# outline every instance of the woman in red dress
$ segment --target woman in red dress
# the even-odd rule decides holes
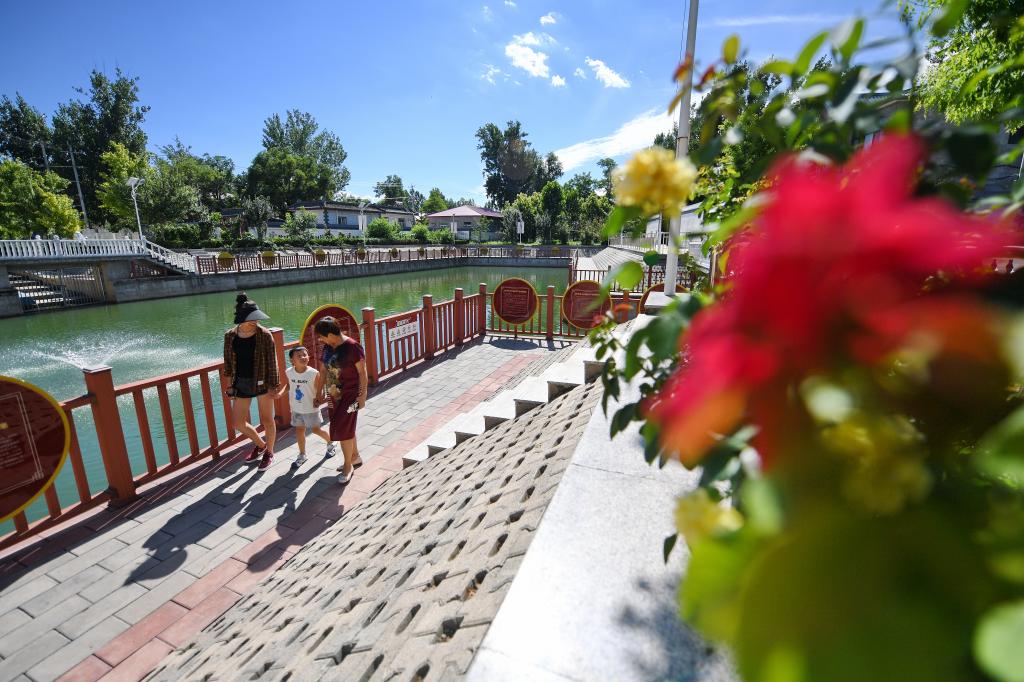
[[[314,332],[326,349],[322,363],[327,391],[334,401],[334,407],[330,416],[330,436],[332,441],[339,441],[344,455],[344,461],[339,481],[342,485],[351,479],[357,455],[356,432],[357,412],[365,406],[368,379],[365,364],[365,352],[357,340],[344,334],[336,319],[326,316],[315,324]]]

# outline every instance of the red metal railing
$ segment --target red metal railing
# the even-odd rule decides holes
[[[644,275],[640,282],[629,291],[641,293],[652,286],[664,282],[664,267],[658,266],[644,268]],[[579,269],[570,264],[569,284],[585,280],[591,280],[603,283],[611,268],[605,270],[585,269]],[[622,291],[617,281],[612,287],[612,291]]]
[[[71,427],[70,466],[76,500],[61,500],[56,486],[50,486],[45,493],[46,514],[30,522],[24,511],[13,517],[14,531],[0,538],[0,549],[5,549],[107,502],[115,506],[129,503],[136,498],[138,489],[206,458],[214,457],[245,438],[231,427],[230,401],[223,399],[223,363],[218,361],[180,372],[115,386],[109,366],[83,370],[86,394],[61,403]],[[466,296],[457,288],[453,299],[434,305],[430,295],[423,296],[423,308],[377,319],[372,308],[363,308],[361,329],[370,384],[487,332],[516,335],[579,338],[588,332],[570,325],[560,314],[561,297],[551,285],[541,294],[537,314],[526,324],[509,326],[492,313],[492,295],[482,283],[477,294]],[[299,341],[284,342],[283,330],[273,329],[280,375],[284,375],[286,351]],[[102,485],[90,485],[84,454],[98,456],[102,464]],[[616,313],[621,321],[634,316],[638,297],[625,293],[613,293],[614,303],[629,302],[630,309]],[[279,425],[291,422],[287,397],[281,397],[274,406]],[[89,449],[82,448],[80,428],[86,428]],[[158,421],[162,432],[156,438],[153,431]],[[172,409],[180,401],[180,411]]]

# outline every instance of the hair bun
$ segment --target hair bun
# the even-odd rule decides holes
[[[236,297],[236,306],[244,304],[248,299],[246,292],[240,292]]]

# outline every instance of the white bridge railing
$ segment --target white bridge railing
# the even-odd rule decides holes
[[[44,261],[110,257],[141,256],[164,262],[185,271],[196,272],[196,266],[192,256],[175,252],[146,240],[115,239],[57,240],[0,240],[0,262],[13,260]]]
[[[655,251],[661,254],[666,254],[668,249],[669,237],[668,233],[663,232],[656,235],[648,235],[641,237],[630,237],[620,234],[617,240],[612,239],[610,243],[625,248],[639,252],[644,252]]]

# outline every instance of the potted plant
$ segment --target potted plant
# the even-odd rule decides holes
[[[357,259],[361,261],[366,259],[367,255],[367,250],[363,247],[359,247],[356,252]]]
[[[517,257],[522,257],[524,253],[524,249],[521,245],[517,245],[514,250],[514,255]]]
[[[421,246],[417,249],[417,254],[421,257],[425,256],[426,252],[426,251],[425,247]]]
[[[233,266],[235,261],[235,256],[231,253],[227,251],[223,251],[217,256],[217,260],[220,267],[229,268]]]
[[[390,258],[393,260],[397,260],[399,256],[399,252],[397,248],[393,247],[392,247],[389,252]]]
[[[322,248],[318,248],[314,253],[314,258],[317,263],[321,263],[325,262],[327,255],[325,251]]]
[[[561,255],[561,250],[559,246],[553,246],[550,251],[551,255],[551,256],[556,257]]]
[[[480,247],[479,250],[480,255],[486,256],[489,252],[489,251],[488,247],[484,246],[485,247]]]
[[[270,250],[266,250],[261,253],[261,257],[264,265],[269,267],[275,265],[277,259],[277,255],[274,251]]]

